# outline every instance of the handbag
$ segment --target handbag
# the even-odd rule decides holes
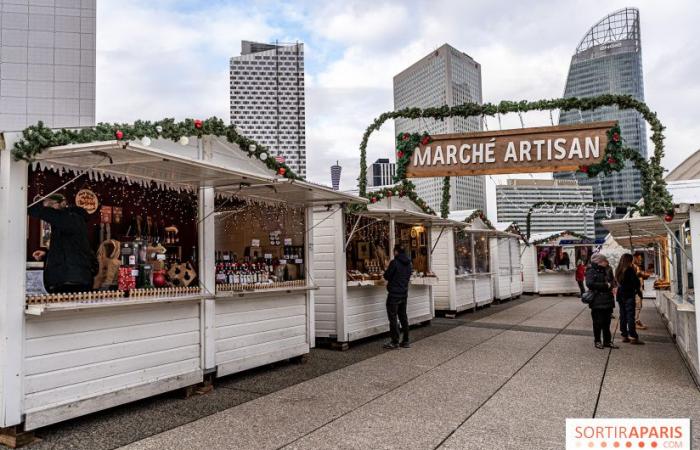
[[[593,291],[589,290],[585,292],[584,292],[581,297],[581,301],[585,304],[590,305],[592,304],[595,297],[595,293]]]

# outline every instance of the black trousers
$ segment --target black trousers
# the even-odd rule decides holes
[[[391,343],[399,344],[399,321],[403,334],[403,342],[409,342],[409,327],[407,313],[407,296],[400,297],[389,295],[387,298],[386,306],[390,330]]]
[[[635,315],[636,311],[636,300],[633,296],[632,298],[618,298],[618,304],[620,308],[619,318],[620,329],[622,337],[627,337],[637,339],[638,335],[636,331]]]
[[[604,308],[600,309],[592,309],[591,313],[593,324],[593,333],[595,342],[602,342],[604,344],[610,344],[612,340],[610,327],[613,308]],[[600,339],[602,334],[602,340]]]
[[[580,293],[582,296],[585,292],[584,281],[580,280],[577,280],[578,285],[580,290]]]

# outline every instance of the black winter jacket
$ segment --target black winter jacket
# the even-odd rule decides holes
[[[603,309],[608,308],[613,309],[615,305],[615,301],[612,290],[614,283],[614,279],[611,272],[608,268],[596,264],[592,264],[586,271],[585,281],[587,286],[594,294],[593,300],[589,306],[592,309]]]
[[[81,207],[69,207],[59,210],[38,204],[29,208],[28,214],[51,224],[51,234],[50,247],[46,256],[44,272],[44,283],[47,289],[67,284],[73,284],[92,285],[98,266],[97,259],[90,246],[87,227],[88,213]]]
[[[384,273],[383,278],[388,281],[387,290],[390,296],[397,297],[406,297],[408,294],[409,283],[412,271],[412,266],[411,261],[405,253],[401,253],[393,259]]]
[[[619,285],[617,293],[618,300],[632,298],[638,295],[642,297],[641,287],[641,283],[633,267],[628,267],[623,274],[622,280],[619,281]]]

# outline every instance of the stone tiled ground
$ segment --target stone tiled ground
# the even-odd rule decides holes
[[[565,417],[687,417],[700,421],[700,395],[650,301],[642,314],[650,328],[645,333],[647,346],[624,346],[619,350],[597,350],[592,345],[589,310],[574,297],[525,298],[449,319],[435,319],[430,326],[414,329],[415,345],[409,350],[381,351],[382,337],[356,344],[347,353],[316,348],[304,364],[280,364],[217,380],[215,392],[186,400],[168,396],[147,400],[41,430],[43,441],[32,448],[109,449],[128,444],[127,449],[252,448],[414,448],[418,449],[453,448],[563,448]]]

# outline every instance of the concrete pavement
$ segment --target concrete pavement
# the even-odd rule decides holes
[[[650,301],[643,312],[643,320],[650,325],[645,346],[622,345],[621,350],[597,350],[592,345],[589,310],[575,297],[543,297],[523,302],[486,317],[457,326],[416,342],[411,349],[383,353],[128,445],[126,449],[337,448],[460,448],[563,448],[565,417],[687,417],[700,421],[700,395]]]

